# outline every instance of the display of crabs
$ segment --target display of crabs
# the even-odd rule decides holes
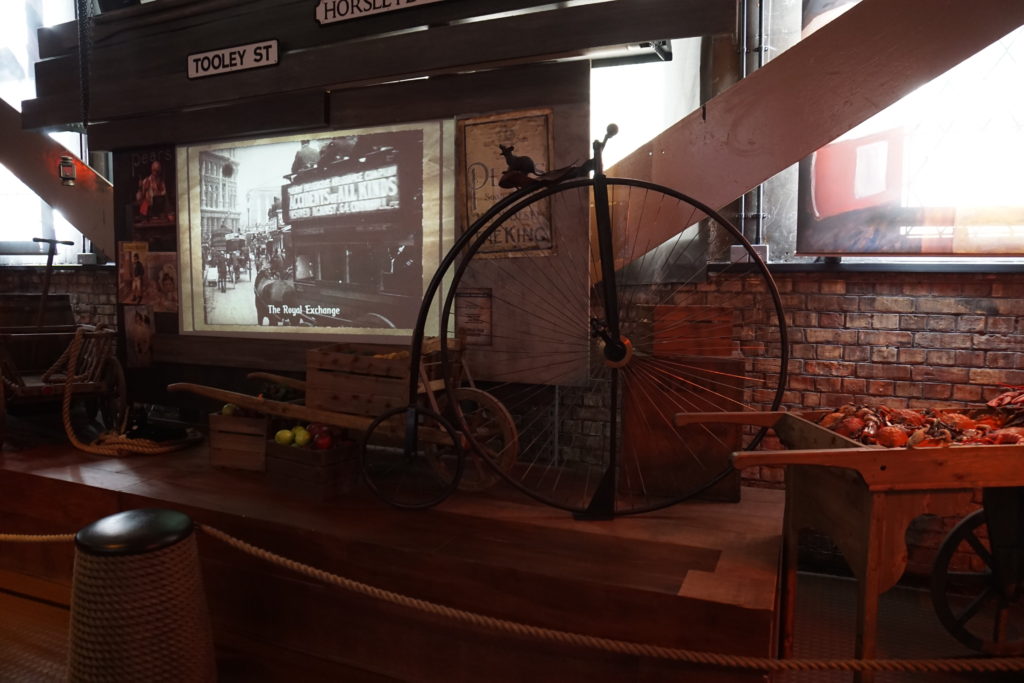
[[[847,404],[821,418],[817,424],[865,444],[887,447],[936,447],[957,445],[1004,444],[1024,444],[1024,402],[1014,403],[1008,402],[995,406],[990,401],[987,408],[962,412],[955,409],[932,408],[916,410],[883,406],[872,407],[854,404]]]

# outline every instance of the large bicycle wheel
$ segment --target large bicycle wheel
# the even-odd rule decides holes
[[[532,193],[489,220],[479,220],[454,264],[441,315],[441,342],[458,335],[477,385],[503,403],[515,420],[519,450],[514,467],[495,468],[514,487],[540,501],[569,511],[597,516],[643,512],[680,502],[729,479],[738,495],[738,475],[728,462],[731,451],[754,448],[764,432],[711,421],[676,428],[673,417],[679,413],[777,409],[781,401],[786,376],[787,344],[781,298],[764,262],[734,226],[708,207],[673,190],[642,181],[607,179],[615,278],[614,289],[602,280],[593,216],[593,179],[578,179]],[[605,290],[617,307],[625,356],[613,361],[603,351],[609,340]],[[741,244],[749,262],[730,263],[729,247]],[[499,465],[501,452],[472,444]],[[454,362],[454,354],[443,353],[444,362]]]

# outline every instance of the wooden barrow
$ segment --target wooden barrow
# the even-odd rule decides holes
[[[1024,486],[1024,445],[997,445],[891,449],[864,446],[790,412],[738,412],[734,413],[678,413],[676,425],[722,422],[772,428],[788,449],[738,452],[731,457],[737,469],[759,465],[786,465],[786,508],[784,526],[782,613],[780,657],[792,657],[798,535],[801,528],[814,528],[827,534],[841,550],[858,581],[855,657],[867,659],[876,658],[879,596],[897,584],[907,565],[905,531],[914,518],[925,514],[951,516],[964,513],[976,488]],[[866,683],[874,680],[874,672],[859,673],[854,680]]]

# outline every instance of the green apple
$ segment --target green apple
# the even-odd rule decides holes
[[[304,447],[310,444],[313,438],[312,434],[305,429],[296,428],[292,430],[293,434],[294,444],[299,447]]]
[[[221,410],[221,414],[226,416],[235,415],[239,413],[240,409],[236,404],[228,403],[223,406]]]
[[[289,429],[280,429],[275,434],[274,438],[276,443],[287,446],[293,443],[294,439],[294,433]]]

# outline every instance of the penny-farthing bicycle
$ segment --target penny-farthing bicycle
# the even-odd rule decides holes
[[[479,387],[498,400],[515,420],[517,455],[512,462],[477,429],[473,406],[460,406],[455,382],[448,385],[450,413],[444,416],[457,433],[469,467],[491,465],[509,485],[540,502],[586,517],[600,518],[655,510],[697,495],[735,472],[728,463],[729,451],[755,449],[765,430],[734,434],[715,424],[674,427],[677,413],[778,409],[786,382],[788,344],[781,298],[764,262],[738,229],[712,208],[673,189],[645,181],[604,176],[602,149],[618,129],[610,125],[606,137],[593,143],[593,158],[583,165],[543,175],[503,198],[468,227],[445,257],[427,289],[413,341],[412,364],[416,365],[431,307],[440,302],[441,363],[455,362],[447,347],[449,339],[461,338]],[[502,258],[491,253],[496,237],[510,238],[537,216],[548,217],[554,238],[548,254],[533,258]],[[454,491],[461,468],[454,465],[430,468],[439,490]],[[461,306],[485,300],[487,330],[472,329]],[[422,476],[428,468],[416,466],[415,429],[406,433],[410,476]],[[401,491],[393,467],[376,491],[387,500],[388,490]],[[411,395],[404,419],[412,426],[421,412]],[[728,259],[730,245],[740,245],[746,257],[739,263]],[[397,420],[400,410],[380,420]]]

